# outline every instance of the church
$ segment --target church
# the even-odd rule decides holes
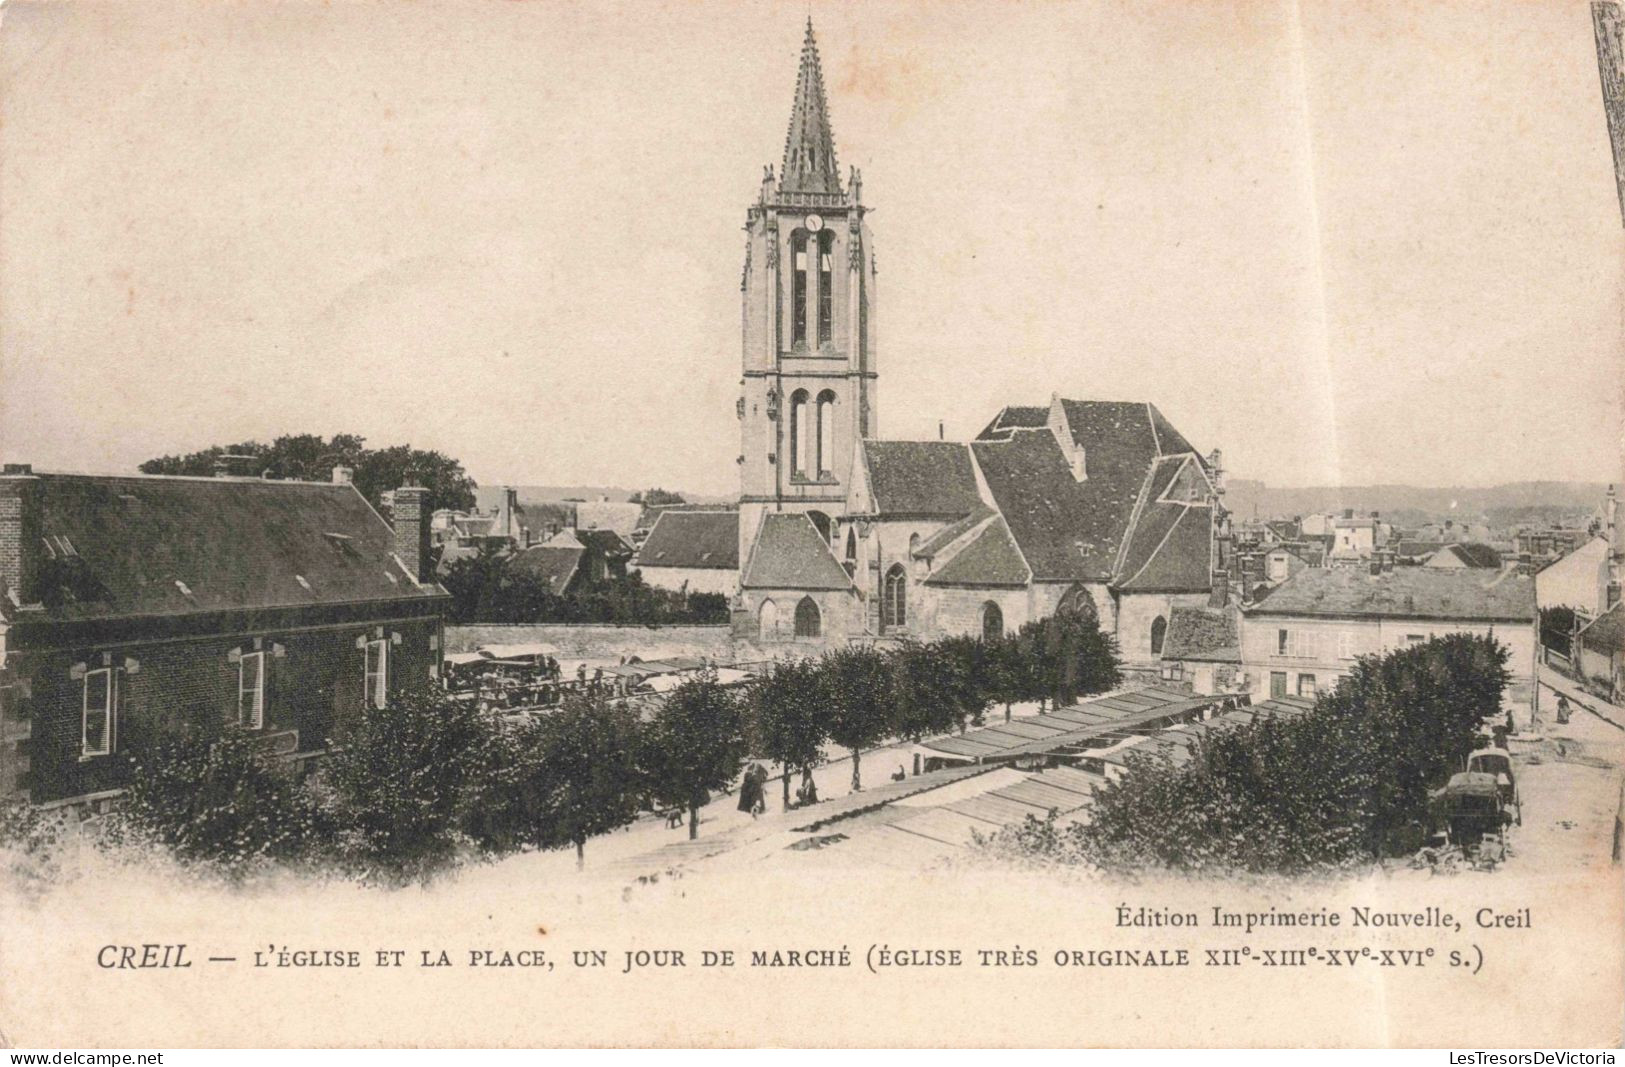
[[[1150,403],[1051,398],[1047,404],[1002,407],[972,442],[884,440],[878,422],[877,274],[860,172],[839,170],[819,55],[809,19],[780,170],[767,169],[746,220],[747,241],[742,281],[742,362],[738,583],[732,614],[736,635],[759,642],[815,644],[1000,634],[1056,612],[1085,612],[1118,638],[1126,665],[1155,669],[1174,608],[1228,607],[1222,473],[1217,452],[1204,456]]]

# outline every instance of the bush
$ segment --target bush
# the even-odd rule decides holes
[[[37,889],[54,880],[61,869],[61,852],[68,828],[65,816],[59,812],[41,810],[20,797],[0,801],[0,868],[16,883],[27,889]]]
[[[399,693],[384,709],[366,707],[340,734],[323,776],[339,828],[341,859],[365,878],[397,883],[425,880],[453,865],[474,842],[468,831],[488,791],[500,788],[510,752],[504,748],[496,726],[470,704],[456,701],[437,688],[425,687]]]
[[[1059,834],[1027,828],[999,835],[993,851],[1028,851],[1038,858],[1083,863],[1114,870],[1170,869],[1288,873],[1371,862],[1399,848],[1427,821],[1427,794],[1463,764],[1484,718],[1497,713],[1507,681],[1507,649],[1490,638],[1452,635],[1381,657],[1367,657],[1308,713],[1292,719],[1271,718],[1206,734],[1188,763],[1178,768],[1165,758],[1130,757],[1126,774],[1095,792],[1090,821]]]
[[[282,765],[277,764],[254,735],[232,729],[219,733],[192,731],[157,737],[137,743],[132,759],[131,783],[122,806],[122,818],[140,837],[162,846],[183,863],[208,865],[233,873],[242,873],[262,861],[303,859],[318,839],[319,816],[312,798]]]

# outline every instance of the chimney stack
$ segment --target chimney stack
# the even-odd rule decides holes
[[[409,484],[394,490],[392,513],[396,554],[409,574],[421,585],[431,582],[428,519],[425,506],[428,490],[423,487]]]
[[[1618,503],[1614,484],[1609,484],[1604,507],[1604,526],[1606,538],[1614,555],[1620,555],[1622,547],[1618,538],[1617,523],[1617,513]]]
[[[348,485],[353,483],[353,469],[347,466],[341,465],[337,465],[332,468],[332,483],[339,485]]]
[[[6,464],[0,470],[0,595],[5,595],[19,605],[38,602],[37,582],[41,539],[38,510],[34,501],[38,480],[28,464]]]
[[[1222,568],[1218,568],[1212,573],[1209,606],[1213,608],[1223,608],[1228,605],[1229,597],[1229,579],[1227,571]]]

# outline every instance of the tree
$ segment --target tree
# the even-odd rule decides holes
[[[714,671],[705,671],[675,688],[641,735],[642,765],[656,802],[681,807],[689,813],[689,839],[698,837],[699,809],[709,801],[711,793],[727,790],[738,776],[747,752],[746,721],[743,706],[735,694],[717,683]]]
[[[521,749],[528,754],[527,764],[532,770],[532,788],[541,801],[532,842],[542,848],[575,847],[578,869],[584,866],[584,844],[589,837],[609,833],[635,820],[645,788],[637,762],[639,722],[632,712],[611,704],[601,695],[573,696],[560,711],[528,721],[519,731]]]
[[[816,660],[794,660],[777,663],[771,672],[758,678],[750,688],[752,752],[781,764],[783,771],[783,807],[788,810],[790,803],[790,776],[793,769],[808,771],[823,760],[823,745],[827,737],[826,721],[829,703],[824,674]]]
[[[1543,646],[1564,656],[1571,656],[1571,639],[1576,627],[1576,610],[1569,606],[1558,605],[1539,608],[1539,619],[1540,642]]]
[[[482,774],[498,761],[495,727],[472,704],[456,701],[437,688],[425,685],[393,696],[385,708],[365,707],[339,734],[325,771],[334,795],[334,808],[345,833],[348,857],[368,874],[402,882],[426,879],[454,861],[464,838],[464,821],[480,807]]]
[[[190,454],[161,456],[141,463],[139,469],[148,474],[212,476],[216,462],[224,455],[252,457],[252,462],[234,473],[307,481],[327,481],[336,465],[351,467],[356,487],[376,509],[381,503],[383,494],[412,480],[429,490],[425,506],[430,511],[445,508],[467,510],[473,506],[475,484],[458,461],[435,451],[416,450],[405,444],[369,451],[362,436],[342,433],[327,439],[315,434],[283,435],[268,445],[254,441],[207,448]]]
[[[680,493],[659,488],[652,488],[647,490],[633,493],[629,498],[630,503],[642,504],[646,507],[654,507],[686,504],[686,500]]]
[[[927,644],[906,642],[885,657],[891,672],[892,711],[889,734],[917,741],[927,736],[947,732],[964,722],[963,695],[963,666],[951,652],[946,642]]]
[[[303,857],[318,838],[319,813],[315,803],[284,766],[274,763],[257,736],[233,728],[222,731],[189,730],[145,738],[134,744],[132,775],[121,812],[140,834],[162,846],[183,862],[202,862],[236,874],[260,860],[289,860]]]
[[[860,757],[862,748],[872,746],[887,737],[892,727],[892,673],[885,657],[873,648],[854,647],[835,650],[820,661],[825,674],[830,703],[829,738],[851,752],[853,766],[852,791],[861,791]]]
[[[982,681],[989,699],[1004,704],[1006,722],[1012,720],[1011,705],[1038,696],[1039,680],[1035,672],[1037,664],[1031,641],[1019,634],[1006,634],[988,643],[983,656]]]

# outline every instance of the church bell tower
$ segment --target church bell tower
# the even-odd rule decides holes
[[[741,428],[740,564],[745,567],[763,515],[771,511],[807,512],[828,539],[834,519],[843,512],[857,440],[876,436],[875,273],[870,235],[861,198],[861,176],[854,167],[843,184],[837,161],[818,52],[810,18],[803,44],[782,163],[777,177],[766,166],[757,199],[746,212],[747,241],[742,281],[742,394],[737,404]]]

